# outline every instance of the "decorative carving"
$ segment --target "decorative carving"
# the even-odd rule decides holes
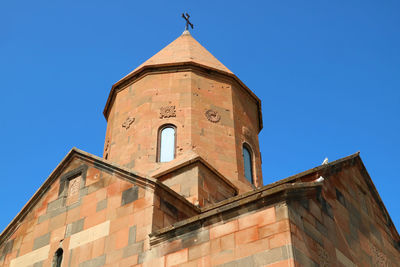
[[[250,138],[252,137],[250,129],[245,126],[242,127],[242,132],[244,136],[248,139],[252,139]]]
[[[69,186],[68,196],[72,196],[78,193],[78,192],[80,188],[80,180],[81,176],[75,178],[71,180],[70,179]]]
[[[126,128],[126,130],[129,129],[130,125],[135,121],[135,118],[132,117],[128,117],[124,122],[122,125],[123,128]]]
[[[384,267],[390,266],[389,265],[388,260],[385,254],[382,252],[376,247],[371,243],[370,245],[372,254],[372,260],[373,266]]]
[[[176,117],[176,111],[175,106],[164,106],[166,107],[161,107],[160,112],[160,119],[165,118]]]
[[[327,267],[330,266],[329,262],[329,254],[327,252],[321,245],[317,244],[317,250],[319,261],[319,266],[323,267]]]
[[[211,122],[216,123],[220,121],[221,117],[217,111],[210,109],[205,112],[205,114],[206,118]]]

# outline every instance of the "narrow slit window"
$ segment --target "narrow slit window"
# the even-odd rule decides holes
[[[59,248],[55,253],[53,260],[53,262],[52,267],[61,267],[62,260],[63,256],[63,249],[61,248]]]
[[[245,178],[251,183],[253,184],[254,183],[253,178],[252,157],[252,155],[249,148],[247,148],[244,144],[243,148],[243,152],[244,170]]]
[[[161,128],[161,130],[159,136],[159,162],[168,162],[174,159],[175,155],[175,142],[176,128],[173,126],[168,126]]]

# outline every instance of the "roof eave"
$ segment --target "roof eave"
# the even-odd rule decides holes
[[[56,167],[50,174],[39,188],[13,219],[0,234],[0,245],[11,236],[18,227],[20,222],[22,222],[25,217],[40,199],[47,191],[55,180],[60,175],[71,160],[75,157],[95,163],[103,168],[112,170],[125,180],[130,181],[134,181],[138,184],[148,187],[158,187],[174,197],[189,209],[193,210],[196,213],[200,213],[200,209],[167,186],[160,182],[156,179],[140,174],[129,169],[110,162],[104,159],[74,147],[73,147]]]
[[[237,82],[257,103],[259,120],[259,133],[263,127],[262,113],[261,106],[261,100],[240,80],[235,74],[218,69],[205,65],[200,64],[192,61],[188,61],[184,62],[162,64],[146,65],[141,67],[135,71],[129,74],[117,82],[112,86],[105,106],[103,112],[104,117],[108,120],[111,104],[114,99],[115,95],[118,90],[120,86],[126,82],[135,80],[148,73],[154,70],[159,70],[165,68],[175,67],[182,66],[193,66],[202,68],[231,78]]]

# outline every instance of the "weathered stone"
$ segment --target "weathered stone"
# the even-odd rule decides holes
[[[143,241],[140,241],[142,242],[131,244],[124,248],[123,253],[123,258],[129,257],[133,255],[139,254],[143,252]]]
[[[299,262],[302,266],[315,267],[319,267],[319,264],[316,263],[295,247],[293,247],[294,257],[295,261]]]
[[[48,203],[47,210],[47,212],[50,212],[60,208],[64,207],[66,202],[66,198],[65,197],[61,197],[53,201]]]
[[[107,199],[102,199],[104,200],[99,201],[96,206],[96,212],[98,212],[106,208],[107,208]]]
[[[80,264],[79,263],[79,267],[99,267],[105,265],[106,259],[106,255],[102,255],[102,256],[86,261]]]
[[[138,199],[138,187],[135,186],[122,192],[121,205],[122,206],[130,203]]]
[[[84,218],[67,225],[66,230],[65,237],[68,237],[83,230],[84,222],[85,219]]]
[[[136,225],[135,225],[131,227],[130,226],[129,233],[128,244],[130,245],[136,243]]]
[[[49,244],[50,240],[51,233],[50,232],[42,236],[38,237],[35,240],[34,238],[33,250],[35,250],[39,248],[43,247]]]
[[[182,243],[182,247],[184,248],[189,247],[203,243],[209,241],[209,230],[203,229],[202,229],[198,231],[193,231],[186,234],[183,234],[181,237]]]

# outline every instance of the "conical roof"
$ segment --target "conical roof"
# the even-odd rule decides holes
[[[256,101],[258,105],[259,115],[259,121],[260,131],[263,127],[262,124],[261,103],[260,99],[232,72],[217,59],[198,42],[193,38],[189,31],[185,30],[179,37],[164,48],[117,82],[112,87],[103,112],[104,116],[108,119],[108,113],[115,93],[120,89],[120,85],[132,78],[139,77],[141,73],[147,69],[172,66],[183,65],[188,65],[192,64],[222,73],[224,73],[240,84],[242,88],[248,92]]]
[[[135,69],[132,73],[146,66],[162,65],[166,65],[179,63],[192,62],[208,67],[229,73],[234,74],[225,66],[208,51],[198,42],[194,39],[187,29],[183,34],[160,51]]]

